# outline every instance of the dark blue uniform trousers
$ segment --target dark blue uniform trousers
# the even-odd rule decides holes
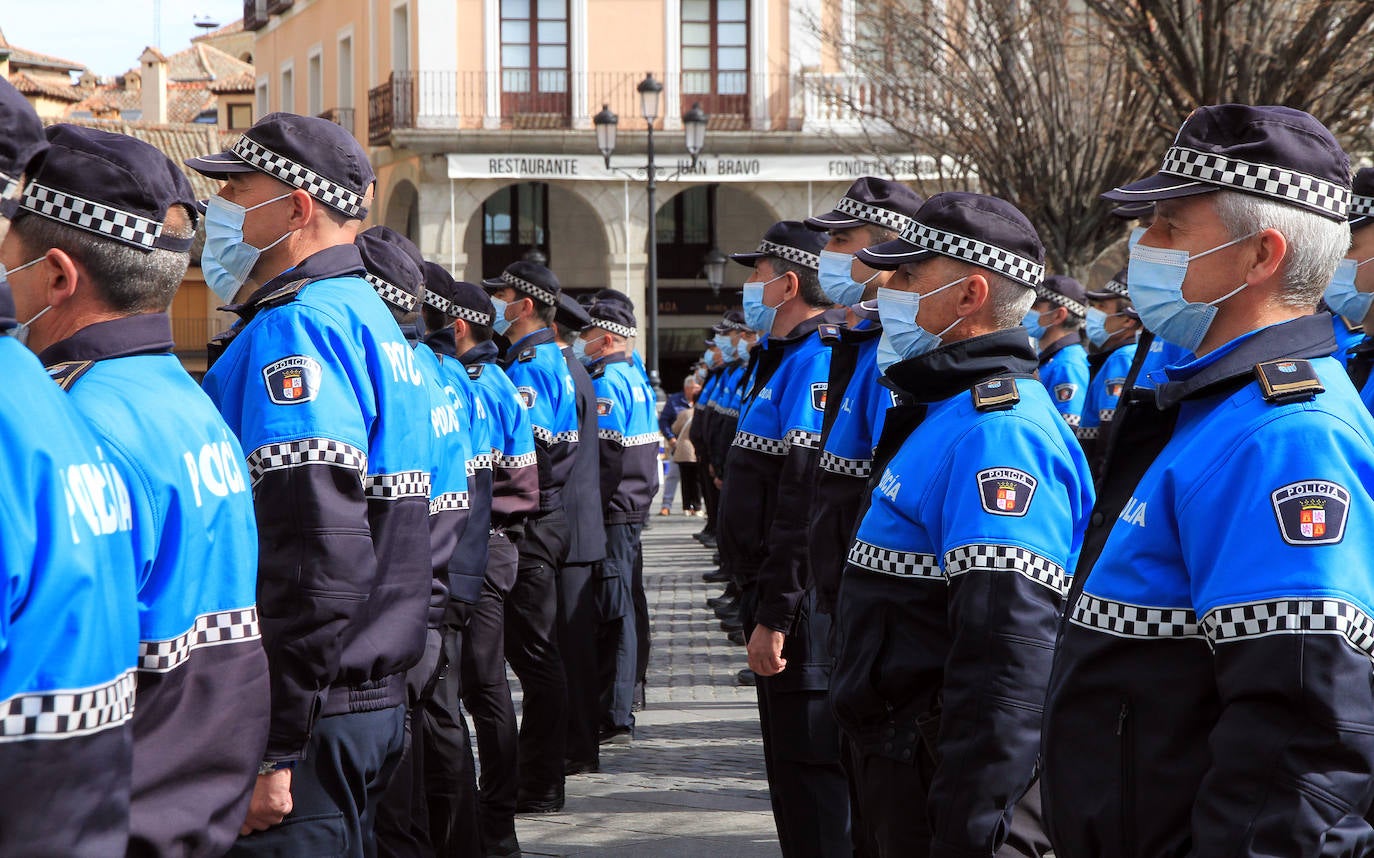
[[[598,732],[600,721],[597,645],[598,624],[597,579],[604,564],[599,563],[567,565],[560,570],[559,585],[559,642],[568,688],[568,716],[565,758],[568,764],[595,769],[599,764]]]
[[[639,552],[642,524],[611,524],[606,526],[607,551],[598,588],[598,612],[601,625],[599,640],[600,685],[601,691],[600,725],[607,730],[633,728],[634,719],[631,709],[635,684],[638,678],[638,614],[633,596],[633,578]]]

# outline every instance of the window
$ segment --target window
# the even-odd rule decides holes
[[[323,88],[323,76],[322,55],[318,50],[309,56],[307,66],[307,110],[309,115],[316,116],[324,111],[322,88]]]
[[[702,276],[703,259],[714,243],[715,203],[716,185],[692,187],[672,198],[659,209],[656,216],[655,238],[657,245],[659,272],[661,278],[693,279]]]
[[[503,115],[509,117],[531,114],[566,116],[568,111],[569,26],[567,0],[501,0],[501,48]]]
[[[267,78],[260,78],[257,82],[255,91],[256,105],[258,115],[265,115],[270,112],[269,93],[269,83]]]
[[[292,65],[284,66],[281,72],[281,85],[280,110],[289,113],[295,113],[294,90],[294,69]]]
[[[345,36],[338,41],[338,60],[337,64],[338,84],[337,106],[343,108],[350,108],[354,106],[353,95],[354,78],[353,67],[353,49],[351,36]]]
[[[500,189],[483,203],[483,234],[482,269],[484,277],[495,277],[509,264],[520,259],[530,248],[537,248],[547,255],[548,249],[548,185],[544,183],[523,183]]]
[[[697,100],[709,115],[742,115],[747,112],[749,35],[748,0],[682,0],[682,87],[684,112]]]
[[[408,6],[403,3],[392,9],[392,31],[391,35],[392,49],[392,67],[395,72],[406,72],[410,70],[410,35]]]
[[[228,130],[241,130],[249,128],[253,123],[253,105],[245,103],[229,104],[228,109]],[[265,99],[265,91],[263,95]]]

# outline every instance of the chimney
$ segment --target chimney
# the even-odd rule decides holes
[[[147,47],[140,58],[141,68],[142,123],[166,124],[168,120],[167,94],[168,82],[168,71],[166,57],[153,47]]]

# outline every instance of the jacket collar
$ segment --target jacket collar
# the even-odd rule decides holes
[[[495,342],[489,340],[473,347],[457,357],[464,366],[494,362],[499,356],[499,348]]]
[[[1081,330],[1076,337],[1072,334],[1061,338],[1045,348],[1039,357],[1039,365],[1043,366],[1046,363],[1056,354],[1066,348],[1075,345],[1083,345],[1084,339]]]
[[[921,402],[938,402],[970,389],[980,382],[1001,375],[1032,376],[1038,366],[1036,354],[1023,328],[1014,327],[948,344],[926,354],[897,363],[889,368],[885,377],[891,386]]]
[[[768,348],[786,347],[798,343],[815,332],[823,324],[830,324],[841,326],[845,325],[845,312],[843,308],[827,310],[803,321],[793,328],[785,337],[769,338],[767,344]]]
[[[317,280],[348,275],[362,276],[365,270],[360,253],[354,244],[347,244],[328,247],[318,251],[270,280],[257,289],[241,304],[231,304],[220,309],[235,313],[247,321],[259,311],[264,300],[288,284],[302,280]]]
[[[457,358],[455,333],[451,327],[447,327],[438,331],[429,332],[424,336],[423,341],[436,355],[444,357]]]
[[[1283,358],[1308,359],[1330,356],[1337,347],[1331,322],[1324,314],[1306,316],[1258,329],[1231,341],[1205,356],[1184,364],[1165,368],[1162,373],[1167,380],[1157,386],[1155,392],[1157,407],[1163,411],[1187,399],[1199,398],[1240,382],[1252,379],[1256,364]],[[1152,373],[1153,378],[1161,373]]]
[[[93,361],[137,355],[169,354],[174,346],[170,317],[165,313],[148,313],[123,317],[88,325],[69,337],[48,347],[37,357],[47,368],[65,362],[80,361]]]
[[[526,335],[519,340],[512,343],[509,350],[509,354],[518,354],[527,348],[547,343],[555,342],[554,332],[551,328],[545,327],[536,330]]]

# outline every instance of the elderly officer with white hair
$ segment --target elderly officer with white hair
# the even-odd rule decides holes
[[[1374,524],[1374,424],[1336,360],[1331,319],[1313,311],[1350,242],[1346,220],[1350,196],[1349,159],[1319,121],[1297,109],[1229,104],[1200,108],[1185,121],[1158,174],[1108,193],[1107,199],[1154,199],[1157,218],[1131,251],[1128,288],[1147,328],[1196,356],[1158,372],[1153,398],[1132,397],[1123,408],[1064,617],[1047,703],[1042,782],[1052,841],[1060,858],[1103,855],[1367,855],[1374,846],[1374,832],[1364,820],[1374,773],[1374,558],[1369,533]]]

